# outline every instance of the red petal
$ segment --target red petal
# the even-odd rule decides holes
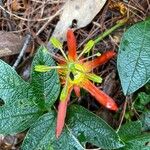
[[[59,137],[62,132],[64,125],[66,116],[67,104],[70,98],[70,93],[71,95],[72,88],[70,88],[68,92],[68,95],[65,101],[60,101],[58,108],[57,120],[56,129],[56,138],[60,138]]]
[[[88,72],[92,70],[98,66],[103,64],[107,62],[109,60],[114,56],[117,54],[112,50],[113,51],[108,51],[102,54],[102,55],[95,59],[87,62],[85,64],[84,62],[85,70],[86,68]]]
[[[91,93],[91,95],[95,97],[98,102],[107,108],[112,110],[117,111],[118,109],[117,105],[116,104],[113,99],[106,94],[102,91],[100,90],[93,84],[88,80],[86,80],[82,85],[82,87],[86,90]]]
[[[74,90],[77,97],[80,97],[80,87],[75,85],[74,86]]]
[[[69,59],[74,60],[75,61],[77,56],[76,49],[76,41],[73,31],[70,29],[68,29],[67,34],[67,39],[68,51],[68,55]]]

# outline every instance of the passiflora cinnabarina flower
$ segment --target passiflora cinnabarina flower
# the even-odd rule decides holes
[[[68,54],[67,56],[63,50],[62,45],[55,37],[51,38],[51,42],[56,48],[60,49],[61,53],[62,53],[63,57],[57,59],[59,64],[58,66],[47,66],[39,65],[35,66],[35,70],[38,71],[43,72],[48,71],[52,69],[57,69],[60,77],[63,88],[60,95],[60,100],[58,108],[57,120],[56,127],[56,137],[58,138],[60,135],[63,129],[65,121],[66,115],[67,105],[72,91],[73,89],[78,97],[80,96],[80,88],[82,88],[89,92],[100,104],[111,110],[115,111],[119,110],[114,100],[101,90],[94,85],[93,82],[100,83],[102,82],[102,78],[93,73],[92,70],[98,66],[104,64],[114,56],[117,54],[113,51],[108,51],[99,56],[98,56],[94,59],[89,61],[85,58],[83,58],[83,54],[88,52],[93,46],[94,45],[94,41],[90,40],[86,45],[82,52],[78,55],[76,50],[77,48],[76,44],[76,40],[73,32],[70,28],[69,30],[68,28],[67,35]]]

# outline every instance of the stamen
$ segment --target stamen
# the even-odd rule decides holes
[[[60,50],[64,58],[68,61],[68,59],[66,55],[63,50],[62,44],[57,38],[53,37],[50,39],[50,41],[53,45],[54,47]]]
[[[81,59],[81,61],[84,61],[94,57],[98,57],[101,56],[101,52],[100,54],[99,52],[95,54],[85,58]]]
[[[87,53],[93,48],[94,44],[95,44],[93,40],[90,40],[85,46],[82,52],[79,54],[78,59],[85,53]]]
[[[68,89],[68,83],[69,79],[70,71],[69,71],[66,76],[66,81],[61,93],[60,98],[61,102],[62,101],[66,100],[68,92],[69,87]]]
[[[68,59],[66,55],[63,50],[64,49],[59,49],[66,60],[67,62],[68,60]]]
[[[88,72],[87,77],[94,82],[98,83],[102,83],[102,78],[99,76],[93,73],[89,73]]]
[[[102,78],[101,77],[96,75],[97,74],[84,72],[82,70],[75,68],[76,70],[82,73],[88,77],[88,78],[94,82],[101,83],[102,83]]]
[[[63,69],[67,67],[61,66],[51,66],[41,65],[37,65],[34,67],[35,71],[40,72],[46,72],[51,70],[52,69]]]

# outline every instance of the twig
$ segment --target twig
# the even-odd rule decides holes
[[[123,120],[125,115],[127,104],[127,102],[129,98],[128,95],[125,100],[125,102],[123,108],[121,119],[119,125],[119,126],[116,132],[118,132],[120,129],[123,122]]]
[[[6,19],[8,17],[6,12],[5,11],[1,11],[3,12],[3,15]],[[3,4],[2,0],[0,0],[0,6],[3,6]]]
[[[96,44],[112,33],[114,31],[125,24],[128,20],[128,18],[124,18],[126,19],[119,20],[116,24],[117,25],[115,25],[101,34],[94,40],[95,45]],[[78,48],[81,47],[82,43],[83,45],[85,41],[83,41],[79,46]],[[91,35],[90,37],[88,37],[84,40],[87,40],[91,38]],[[94,30],[92,34],[95,32]]]
[[[10,29],[11,31],[12,29],[12,28],[9,18],[8,14],[3,10],[2,9],[2,13],[5,19],[6,17],[8,20],[8,22],[7,22]],[[2,0],[0,0],[0,6],[3,7],[3,4]]]
[[[25,41],[23,45],[19,55],[18,56],[18,57],[13,66],[14,69],[16,69],[16,68],[19,64],[21,60],[21,59],[23,56],[30,43],[32,38],[30,34],[27,34],[25,38]]]
[[[30,22],[34,21],[32,22],[36,21],[40,22],[41,21],[50,20],[54,19],[57,15],[59,15],[62,9],[61,8],[58,12],[57,10],[57,14],[56,12],[53,16],[46,17],[41,19],[29,19],[21,17],[15,14],[8,11],[3,7],[0,5],[0,8],[11,16],[13,16],[21,20]]]
[[[46,27],[52,20],[54,18],[49,18],[47,22],[40,28],[36,34],[36,36],[40,34]],[[55,17],[60,14],[60,13],[62,10],[62,8],[58,10],[53,16]]]
[[[65,1],[66,0],[61,0],[63,1],[59,0],[57,1],[46,1],[47,4],[53,4],[64,3]],[[44,2],[36,0],[31,0],[31,1],[42,4]]]

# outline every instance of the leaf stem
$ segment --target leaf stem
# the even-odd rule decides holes
[[[124,19],[118,21],[117,24],[112,27],[104,32],[97,38],[94,40],[94,43],[97,44],[99,42],[111,33],[117,29],[125,24],[128,20],[128,18],[124,18]]]

